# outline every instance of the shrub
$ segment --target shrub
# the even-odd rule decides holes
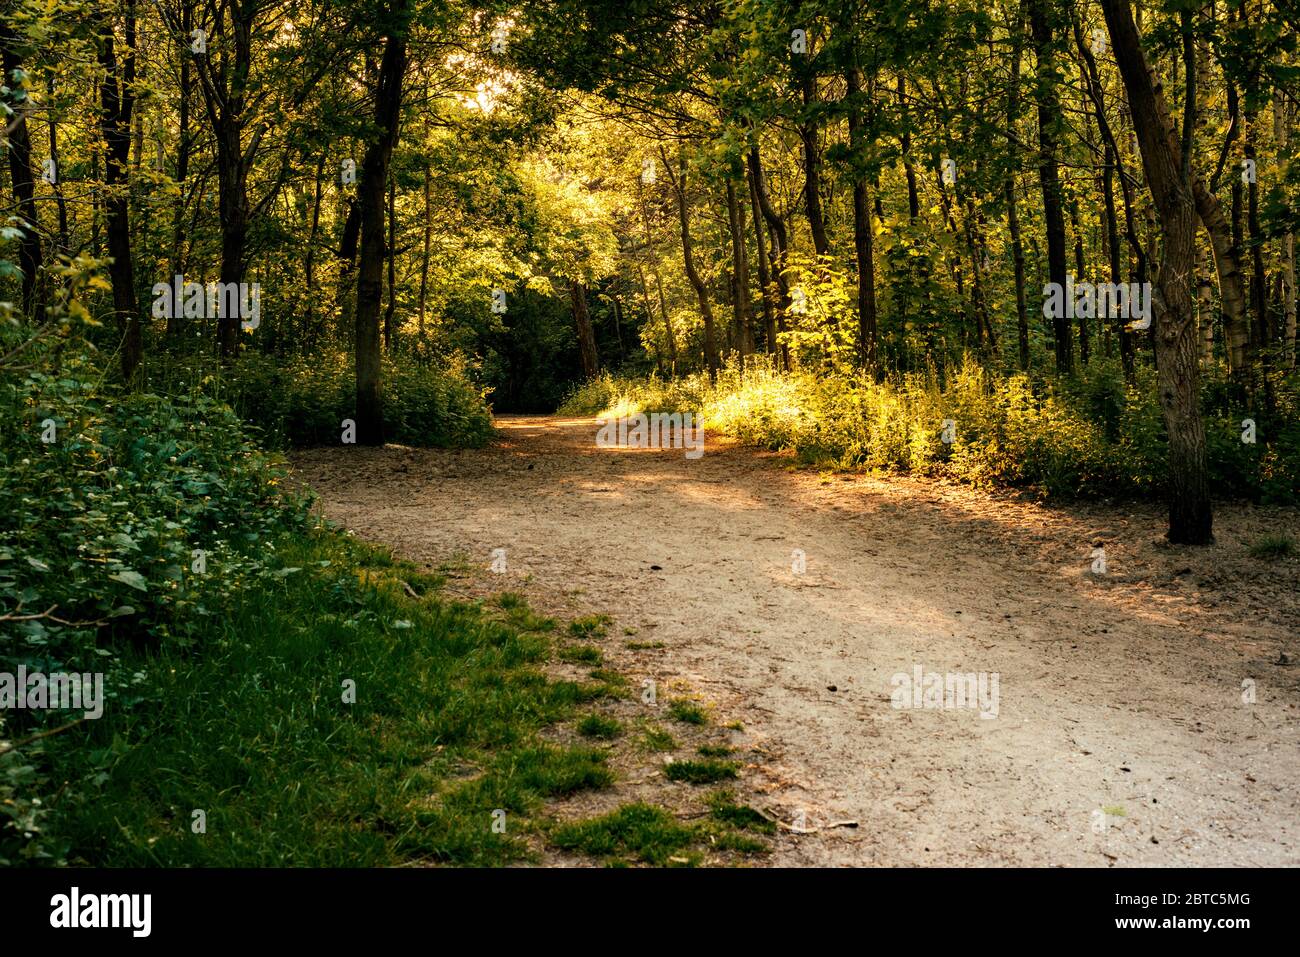
[[[315,356],[284,359],[247,351],[226,370],[207,376],[192,366],[196,359],[178,360],[159,374],[165,388],[174,380],[203,383],[205,390],[222,398],[273,447],[339,444],[343,419],[355,418],[355,374],[352,357],[341,351],[330,351]],[[463,362],[454,359],[442,367],[421,363],[406,355],[383,358],[384,412],[387,439],[402,444],[437,447],[480,447],[493,435],[491,415],[483,392],[471,383]]]
[[[933,373],[902,373],[881,381],[850,373],[778,372],[752,356],[745,373],[730,365],[711,384],[703,374],[669,382],[654,378],[631,380],[603,374],[579,386],[560,409],[563,414],[616,416],[650,411],[703,412],[706,426],[758,447],[792,452],[802,464],[941,475],[980,487],[1000,486],[1026,488],[1043,497],[1151,496],[1161,494],[1165,480],[1166,435],[1156,396],[1154,370],[1141,369],[1130,386],[1115,362],[1096,360],[1074,377],[1060,378],[990,372],[972,360],[950,372],[942,389]],[[1244,413],[1249,406],[1222,380],[1208,379],[1203,394],[1208,469],[1214,494],[1286,502],[1300,496],[1300,375],[1294,373],[1273,382],[1273,412]],[[1241,442],[1243,417],[1256,420],[1257,444]],[[943,442],[944,420],[954,422],[954,442]]]

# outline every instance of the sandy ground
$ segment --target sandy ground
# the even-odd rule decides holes
[[[597,449],[594,420],[500,416],[501,441],[486,450],[447,452],[396,447],[309,450],[294,457],[295,472],[320,493],[323,512],[358,534],[435,568],[460,555],[474,571],[455,585],[468,592],[519,591],[546,612],[613,615],[615,667],[662,688],[686,689],[711,708],[716,724],[740,720],[747,759],[738,790],[809,834],[783,831],[769,860],[777,865],[1300,865],[1300,559],[1252,559],[1247,546],[1271,531],[1300,536],[1300,510],[1224,506],[1216,514],[1217,545],[1206,549],[1170,548],[1163,540],[1159,506],[1054,507],[923,479],[820,474],[710,435],[702,459],[688,460],[681,450]],[[998,675],[996,717],[963,707],[895,707],[893,676],[921,672]],[[662,648],[627,651],[623,628]],[[490,573],[493,549],[506,549],[506,573]],[[1097,546],[1105,548],[1106,574],[1091,571]]]

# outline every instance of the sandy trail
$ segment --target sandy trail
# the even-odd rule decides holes
[[[1246,547],[1264,533],[1283,529],[1300,539],[1298,510],[1224,507],[1216,515],[1217,544],[1210,549],[1172,549],[1160,541],[1162,516],[1158,507],[1052,507],[922,479],[818,475],[710,435],[703,458],[688,461],[680,450],[599,449],[593,419],[504,416],[501,441],[486,450],[319,449],[294,456],[296,474],[319,492],[324,513],[361,535],[435,567],[458,553],[480,570],[464,589],[523,591],[539,608],[576,614],[603,612],[663,649],[622,653],[616,663],[634,678],[691,688],[725,720],[740,719],[751,754],[741,788],[811,828],[850,818],[861,824],[778,840],[774,865],[1299,865],[1300,560],[1251,559]],[[971,708],[894,708],[891,677],[924,671],[998,674],[997,715],[987,719]],[[1089,573],[1094,545],[1106,548],[1107,574]],[[497,548],[507,549],[507,574],[486,572]],[[803,574],[794,571],[795,549],[807,556]]]

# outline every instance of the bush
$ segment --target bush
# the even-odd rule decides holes
[[[105,698],[117,709],[132,708],[146,697],[143,673],[125,664],[127,653],[193,645],[219,607],[253,583],[277,574],[266,544],[271,537],[308,524],[307,500],[284,493],[278,463],[251,443],[230,407],[202,395],[168,397],[144,394],[118,394],[101,388],[103,376],[84,353],[61,358],[45,355],[31,365],[57,371],[29,371],[0,382],[0,626],[0,671],[103,673]],[[39,738],[28,746],[0,744],[0,864],[20,858],[43,860],[54,854],[41,837],[43,788],[38,759],[48,742]],[[76,715],[16,710],[7,714],[0,735],[20,741]]]
[[[760,448],[792,451],[803,464],[942,475],[980,487],[1024,487],[1043,497],[1149,496],[1162,493],[1165,480],[1166,437],[1152,370],[1140,369],[1133,385],[1126,384],[1117,363],[1097,360],[1073,378],[1062,379],[990,372],[971,360],[950,374],[942,389],[932,373],[906,373],[880,382],[853,374],[780,373],[751,357],[745,374],[730,366],[712,384],[701,374],[674,381],[621,379],[605,373],[579,386],[560,407],[561,414],[619,416],[642,411],[703,412],[706,426]],[[1274,413],[1243,414],[1244,402],[1230,400],[1232,390],[1215,378],[1203,390],[1208,467],[1215,495],[1293,502],[1300,493],[1300,377],[1294,374],[1274,382]],[[1256,419],[1257,444],[1242,443],[1242,418]],[[944,420],[953,420],[953,442],[944,442]]]
[[[314,356],[283,359],[254,352],[246,352],[228,368],[205,376],[194,360],[174,362],[159,373],[162,388],[170,389],[172,381],[201,382],[207,391],[228,401],[243,420],[256,429],[266,444],[275,448],[339,444],[344,419],[355,418],[355,371],[352,358],[342,351],[333,351]],[[446,447],[480,447],[493,435],[491,414],[482,391],[472,384],[462,362],[454,361],[441,368],[420,363],[408,356],[383,358],[385,432],[390,441],[417,446]]]

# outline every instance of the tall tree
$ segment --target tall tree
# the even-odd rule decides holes
[[[365,153],[358,185],[358,205],[360,220],[360,253],[355,310],[356,414],[357,438],[360,444],[382,445],[384,438],[380,350],[380,310],[383,288],[383,270],[385,255],[385,190],[392,153],[398,139],[410,17],[408,0],[392,0],[385,14],[385,45],[374,90],[374,124],[376,132]]]
[[[21,79],[23,68],[19,34],[7,20],[0,27],[0,46],[2,50],[4,74],[3,83],[12,90],[14,118],[7,123],[8,157],[12,188],[21,226],[22,236],[19,243],[18,260],[22,275],[22,298],[23,312],[37,319],[37,291],[43,259],[39,220],[35,202],[30,135],[27,120],[31,100]]]
[[[1197,217],[1195,201],[1161,82],[1148,65],[1127,0],[1100,0],[1133,115],[1145,171],[1160,222],[1163,250],[1152,296],[1154,336],[1157,358],[1157,389],[1169,442],[1169,541],[1181,544],[1209,544],[1213,539],[1213,522],[1205,457],[1205,430],[1201,415],[1192,281]]]
[[[1039,155],[1038,163],[1048,254],[1048,281],[1064,290],[1067,274],[1066,238],[1057,141],[1057,127],[1060,117],[1060,98],[1057,90],[1058,79],[1053,61],[1057,54],[1055,14],[1049,0],[1029,0],[1028,9],[1037,62],[1037,92]],[[1073,371],[1073,339],[1068,317],[1061,309],[1061,314],[1052,317],[1057,373],[1067,374]]]
[[[142,329],[135,289],[129,208],[128,175],[132,115],[136,100],[136,25],[134,0],[125,0],[122,10],[122,42],[120,50],[116,42],[116,18],[110,14],[101,21],[97,47],[102,76],[100,82],[100,116],[101,134],[106,145],[105,172],[107,249],[112,261],[109,267],[115,313],[122,340],[120,363],[123,378],[131,382],[139,368],[143,354]]]

